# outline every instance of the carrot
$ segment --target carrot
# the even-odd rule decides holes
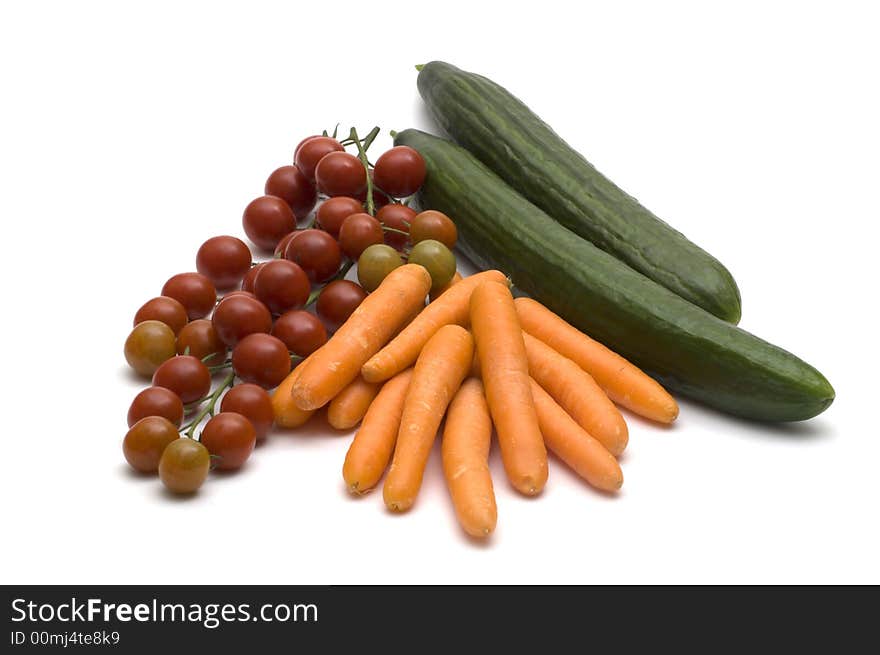
[[[468,534],[477,537],[486,537],[496,528],[497,512],[492,480],[488,464],[492,427],[491,418],[481,382],[475,378],[469,378],[463,383],[449,406],[441,446],[444,473],[459,523]]]
[[[429,294],[429,301],[432,302],[441,295],[452,286],[463,279],[460,273],[457,270],[454,275],[450,281],[444,286],[437,290],[432,290]]]
[[[590,484],[595,487],[604,491],[617,491],[623,484],[623,474],[615,457],[597,440],[588,433],[536,382],[532,379],[531,386],[540,427],[547,447]]]
[[[473,275],[454,285],[440,298],[431,303],[396,337],[364,364],[362,374],[365,379],[372,382],[381,382],[414,363],[426,342],[443,326],[450,324],[467,325],[469,317],[469,302],[471,294],[478,285],[487,280],[506,281],[504,275],[498,271],[490,270]]]
[[[618,456],[624,451],[628,440],[628,428],[620,412],[590,375],[570,360],[527,333],[523,333],[530,374],[568,413],[581,427],[604,445],[613,455]]]
[[[405,511],[413,505],[421,485],[426,463],[439,427],[447,407],[470,369],[473,353],[473,339],[468,331],[458,325],[447,325],[442,327],[428,340],[417,360],[404,404],[397,441],[391,465],[383,487],[383,495],[386,506],[393,511]]]
[[[328,421],[332,427],[341,430],[348,430],[356,426],[363,418],[380,389],[381,385],[367,382],[359,375],[329,403],[327,415]]]
[[[410,384],[413,369],[408,369],[400,373],[384,384],[375,399],[370,405],[346,455],[343,467],[343,476],[347,489],[352,493],[361,495],[376,485],[384,473],[394,450],[403,410],[404,400]]]
[[[497,282],[484,282],[473,292],[470,302],[470,318],[487,400],[496,430],[506,473],[512,485],[519,491],[528,495],[537,495],[546,483],[548,473],[546,452],[531,394],[527,359],[521,330],[509,288]]]
[[[305,424],[314,413],[314,410],[302,410],[293,402],[292,389],[296,381],[300,376],[304,366],[311,356],[310,356],[298,364],[294,369],[281,383],[274,391],[271,399],[276,426],[284,428],[296,428]]]
[[[621,356],[584,334],[536,301],[526,298],[518,298],[515,302],[520,321],[524,330],[574,362],[592,376],[614,402],[646,418],[667,424],[673,422],[678,415],[679,409],[675,400],[659,383]]]
[[[324,405],[355,379],[364,363],[385,345],[399,327],[424,300],[431,284],[431,278],[426,269],[417,264],[406,264],[395,269],[385,278],[378,288],[365,299],[326,344],[312,354],[308,363],[293,388],[294,401],[301,409],[315,409]]]

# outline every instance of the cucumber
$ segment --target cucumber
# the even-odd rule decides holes
[[[526,200],[466,150],[449,141],[412,129],[396,134],[395,145],[407,145],[418,151],[426,161],[427,179],[414,200],[418,207],[440,210],[452,217],[459,231],[459,248],[481,268],[498,268],[510,276],[516,286],[576,326],[656,377],[669,389],[729,413],[760,421],[796,421],[811,418],[826,409],[834,399],[834,390],[820,372],[797,357],[726,322],[678,296],[557,223],[543,211]]]
[[[732,275],[720,262],[665,223],[610,181],[560,138],[525,105],[503,88],[483,77],[463,71],[445,62],[432,62],[421,68],[418,78],[418,89],[436,122],[456,142],[467,149],[511,186],[566,227],[673,292],[724,320],[737,324],[741,314],[740,294]]]

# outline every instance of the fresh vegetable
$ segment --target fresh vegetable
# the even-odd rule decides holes
[[[412,129],[397,134],[394,142],[415,147],[426,160],[429,176],[415,200],[422,206],[435,208],[456,217],[462,252],[485,268],[499,268],[511,276],[514,284],[580,330],[588,334],[658,379],[665,387],[732,414],[763,421],[791,421],[807,419],[825,410],[834,399],[834,390],[821,373],[793,355],[715,317],[664,288],[570,232],[510,188],[471,155],[453,143]]]
[[[458,325],[446,325],[439,329],[426,343],[416,363],[405,401],[393,459],[383,487],[383,496],[386,506],[393,511],[400,512],[408,510],[413,504],[420,488],[426,463],[438,429],[447,407],[469,371],[474,351],[473,339],[468,331]]]
[[[267,389],[275,388],[290,373],[291,363],[289,352],[285,344],[279,338],[263,333],[255,333],[245,337],[234,348],[232,354],[232,367],[236,375],[244,381],[255,384]]]
[[[300,266],[312,283],[322,283],[332,278],[338,272],[342,259],[342,253],[338,244],[334,237],[321,229],[306,229],[298,232],[296,238],[291,240],[285,248],[284,257]]]
[[[580,426],[538,383],[532,380],[531,388],[542,434],[547,448],[561,459],[592,486],[604,491],[617,491],[623,484],[623,475],[617,460],[603,445]]]
[[[552,396],[580,426],[606,447],[613,455],[618,456],[625,450],[628,440],[628,428],[620,412],[590,375],[573,362],[529,334],[523,334],[530,376]]]
[[[575,363],[592,376],[612,401],[644,417],[663,423],[671,423],[678,415],[678,403],[659,383],[622,357],[581,332],[533,299],[521,297],[514,300],[523,330]]]
[[[156,370],[152,379],[153,385],[166,388],[178,395],[184,404],[191,403],[207,395],[211,387],[211,376],[207,367],[196,357],[189,355],[178,355],[163,362]]]
[[[345,322],[363,301],[367,295],[366,291],[358,284],[349,280],[336,280],[326,285],[319,295],[315,307],[317,314],[330,331],[335,331]]]
[[[441,242],[434,240],[423,240],[413,246],[409,256],[409,262],[420,265],[426,268],[432,277],[432,290],[438,290],[446,286],[451,280],[456,272],[456,260],[451,251]]]
[[[433,210],[427,210],[414,215],[409,229],[412,242],[416,244],[422,241],[432,239],[442,243],[451,250],[457,242],[457,229],[453,221],[447,216],[441,212]]]
[[[548,474],[546,453],[530,391],[528,364],[523,337],[510,291],[506,284],[487,280],[476,287],[470,296],[470,319],[488,404],[498,437],[503,462],[509,480],[515,489],[526,495],[536,495],[544,488]],[[462,281],[446,293],[451,295],[466,281]]]
[[[459,282],[463,279],[460,273],[457,270],[455,274],[448,284],[441,288],[436,290],[432,290],[429,294],[429,301],[433,302],[453,285]]]
[[[272,427],[274,420],[271,398],[265,389],[257,385],[249,383],[242,383],[234,386],[223,396],[220,407],[221,413],[234,412],[243,416],[249,420],[254,429],[256,441],[260,441],[265,438]]]
[[[209,367],[223,364],[226,358],[227,348],[220,339],[210,319],[197,319],[186,324],[180,331],[177,338],[177,354],[190,354],[202,361]]]
[[[286,165],[278,168],[270,174],[266,181],[264,190],[265,194],[280,197],[289,205],[297,219],[304,219],[314,207],[318,198],[315,186],[296,166]]]
[[[722,264],[655,216],[604,176],[560,138],[525,105],[503,88],[483,77],[463,71],[443,62],[432,62],[421,68],[418,78],[418,88],[432,115],[443,130],[521,194],[567,228],[673,292],[724,320],[737,323],[741,314],[740,295],[734,279]]]
[[[151,416],[159,416],[165,418],[178,428],[181,424],[184,412],[183,404],[179,397],[171,391],[162,387],[148,387],[137,394],[131,404],[128,412],[127,419],[128,426],[131,427],[143,418]]]
[[[294,401],[292,389],[309,358],[306,358],[279,384],[272,394],[271,398],[275,424],[280,428],[291,429],[300,427],[306,423],[314,413],[314,410],[301,410]]]
[[[293,389],[295,403],[302,409],[317,409],[328,402],[358,375],[363,364],[385,344],[416,307],[424,303],[424,299],[430,287],[430,276],[423,267],[408,263],[392,271],[375,291],[367,297],[346,322],[325,345],[311,356]]]
[[[318,317],[304,310],[291,310],[283,314],[275,320],[272,327],[271,334],[281,340],[289,351],[295,355],[302,357],[306,357],[323,345],[327,340],[327,334],[324,326]]]
[[[295,152],[294,159],[295,165],[304,175],[308,179],[314,182],[316,175],[316,168],[321,159],[325,156],[333,152],[343,152],[345,147],[335,138],[323,136],[315,136],[305,140],[298,146]]]
[[[138,374],[145,377],[151,377],[162,363],[175,356],[176,352],[175,337],[173,330],[165,323],[155,320],[146,320],[136,325],[127,338],[124,345],[124,355],[129,366]]]
[[[248,204],[244,211],[242,219],[243,229],[250,240],[259,248],[268,252],[272,252],[282,238],[296,229],[296,217],[287,203],[280,198],[268,194],[255,199]]]
[[[228,411],[219,413],[208,420],[201,433],[200,441],[216,459],[215,467],[222,470],[232,470],[240,468],[250,456],[254,449],[257,440],[255,428],[246,417],[238,413]]]
[[[409,386],[413,370],[411,368],[399,373],[383,384],[378,394],[369,407],[346,455],[343,467],[343,476],[347,489],[353,494],[362,494],[375,486],[382,477],[391,458],[396,442],[400,425],[404,402]]]
[[[268,308],[258,299],[244,295],[235,295],[224,299],[218,304],[211,317],[211,321],[217,336],[224,345],[234,347],[239,341],[250,334],[259,333],[269,333],[272,327],[272,317]]]
[[[354,214],[363,212],[363,206],[361,202],[354,198],[342,196],[330,198],[318,207],[316,214],[316,222],[319,227],[335,238],[339,237],[340,229],[345,219]]]
[[[134,318],[133,327],[146,320],[157,320],[169,326],[175,334],[179,334],[181,330],[188,322],[188,318],[186,310],[182,304],[173,298],[165,296],[158,296],[148,301],[138,309]]]
[[[370,405],[380,391],[381,385],[365,381],[361,376],[358,376],[334,398],[329,403],[327,415],[329,424],[337,430],[348,430],[356,426],[364,417]]]
[[[210,467],[210,454],[204,445],[190,438],[179,438],[169,443],[162,453],[158,467],[160,479],[169,491],[180,494],[187,494],[195,492],[206,480]]]
[[[391,341],[364,364],[362,374],[365,379],[372,382],[380,382],[390,378],[414,363],[428,340],[443,326],[449,324],[456,324],[465,326],[469,324],[470,298],[474,289],[483,282],[493,280],[504,283],[506,279],[500,271],[485,271],[468,277],[463,280],[440,299],[434,301],[423,310]]]
[[[486,537],[494,531],[497,519],[497,511],[492,480],[488,464],[492,426],[489,410],[481,382],[474,377],[464,381],[449,406],[441,444],[442,461],[444,473],[459,523],[468,534],[475,537]]]
[[[342,223],[339,233],[339,241],[341,249],[345,255],[356,261],[368,247],[385,242],[381,224],[376,218],[366,213],[361,212],[348,216]]]
[[[367,184],[367,175],[366,170],[358,158],[346,152],[331,152],[320,159],[315,170],[316,183],[319,190],[329,196],[345,196],[349,197],[356,196],[363,192]]]
[[[277,315],[292,309],[299,309],[305,305],[310,293],[310,284],[309,279],[305,272],[297,263],[284,259],[276,259],[265,264],[256,277],[254,283],[254,293],[261,302],[266,305],[270,312]],[[293,244],[300,240],[296,239]]]
[[[185,306],[189,320],[206,317],[214,307],[217,299],[216,289],[210,279],[198,272],[188,272],[174,275],[163,285],[161,295],[173,298]]]
[[[393,247],[383,244],[374,244],[365,249],[358,259],[358,265],[357,272],[359,281],[364,290],[371,292],[375,290],[392,271],[403,265],[403,261],[400,255]]]
[[[178,427],[166,418],[161,416],[148,416],[139,420],[131,426],[123,441],[123,453],[127,462],[136,470],[143,473],[154,473],[158,470],[159,462],[163,452],[168,445],[179,438]]]
[[[392,196],[403,198],[416,192],[424,181],[426,172],[425,164],[419,153],[411,148],[402,146],[392,148],[381,155],[376,161],[374,173],[374,181],[378,187]]]
[[[383,226],[385,243],[398,250],[403,250],[409,242],[410,223],[416,216],[416,211],[403,204],[393,203],[385,206],[377,211],[376,217]]]
[[[250,250],[242,240],[232,236],[225,235],[213,237],[204,242],[197,252],[196,259],[196,267],[198,272],[208,277],[217,289],[228,289],[238,285],[251,267],[252,257]]]

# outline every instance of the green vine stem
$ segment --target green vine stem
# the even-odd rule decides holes
[[[371,131],[364,139],[362,143],[359,138],[355,127],[351,127],[349,140],[353,141],[357,147],[358,151],[358,156],[365,169],[367,186],[367,192],[366,205],[367,213],[372,216],[375,215],[375,206],[373,196],[373,185],[371,176],[369,174],[370,167],[366,152],[369,147],[379,132],[379,127],[374,127]]]
[[[196,428],[207,415],[213,416],[216,404],[223,392],[228,388],[232,387],[235,375],[234,372],[230,372],[223,380],[214,392],[208,398],[208,402],[193,419],[191,422],[181,428],[181,430],[187,438],[195,439],[194,434]]]

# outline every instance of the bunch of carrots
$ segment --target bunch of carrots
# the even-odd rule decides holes
[[[326,344],[303,361],[277,389],[272,399],[277,425],[290,428],[304,424],[316,410],[326,405],[328,420],[335,428],[350,429],[360,423],[343,465],[344,482],[351,493],[362,494],[376,486],[387,472],[382,490],[386,507],[395,512],[407,511],[415,503],[432,446],[445,416],[441,448],[444,473],[460,525],[471,536],[486,537],[496,528],[497,511],[488,458],[494,425],[506,474],[515,490],[530,496],[540,493],[548,477],[547,449],[554,453],[592,486],[609,493],[620,489],[624,478],[617,460],[629,441],[627,426],[615,403],[654,421],[670,423],[679,415],[676,401],[653,379],[620,356],[585,335],[533,299],[512,297],[507,277],[495,269],[456,279],[425,306],[432,279],[420,265],[408,264],[393,270]]]

